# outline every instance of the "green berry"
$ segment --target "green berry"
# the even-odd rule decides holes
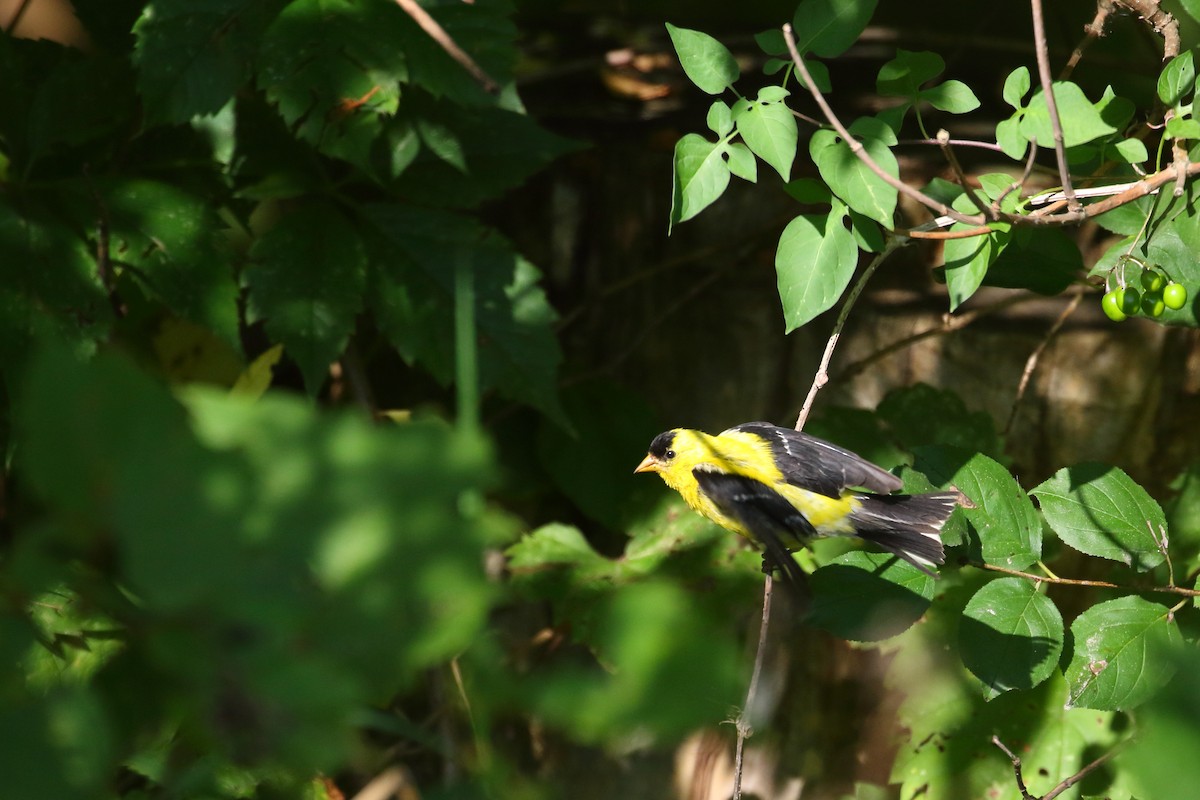
[[[1120,322],[1125,320],[1128,316],[1122,311],[1120,300],[1118,297],[1119,290],[1114,290],[1105,293],[1102,298],[1102,308],[1105,314],[1112,320],[1116,322]]]
[[[1161,293],[1152,291],[1148,291],[1142,296],[1141,303],[1141,309],[1142,313],[1148,316],[1156,318],[1161,317],[1165,310],[1165,303]]]
[[[1160,292],[1166,284],[1166,279],[1162,273],[1153,269],[1147,269],[1142,272],[1141,277],[1141,283],[1145,290],[1149,292]]]
[[[1140,306],[1140,296],[1137,290],[1131,286],[1127,286],[1116,290],[1118,297],[1118,302],[1123,313],[1128,316],[1138,313]]]
[[[1179,283],[1169,282],[1163,290],[1163,301],[1166,307],[1175,310],[1181,309],[1186,303],[1188,295],[1185,287]]]

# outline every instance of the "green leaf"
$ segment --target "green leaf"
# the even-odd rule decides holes
[[[864,165],[835,131],[819,130],[810,139],[810,154],[828,186],[854,210],[890,229],[893,225],[898,191]],[[881,121],[864,118],[857,121],[850,131],[860,136],[864,149],[882,169],[893,177],[898,177],[898,164],[887,143],[889,139],[894,140],[895,136]]]
[[[104,287],[100,283],[92,254],[86,242],[58,219],[31,208],[18,209],[0,201],[0,310],[0,352],[9,368],[23,363],[29,356],[35,342],[63,341],[76,343],[86,348],[107,336],[112,313]]]
[[[779,292],[783,307],[787,333],[798,328],[833,306],[841,296],[853,276],[858,260],[858,251],[853,236],[843,225],[842,216],[831,212],[828,216],[801,215],[792,220],[782,233],[776,255],[776,267]]]
[[[897,48],[896,57],[882,66],[877,78],[877,91],[882,95],[915,99],[921,92],[921,85],[939,75],[945,70],[945,63],[941,56],[933,52],[921,51],[915,52]]]
[[[698,88],[709,94],[716,95],[721,93],[738,79],[740,71],[732,54],[726,47],[713,37],[702,32],[678,27],[666,22],[666,27],[686,75]]]
[[[947,113],[960,114],[967,113],[974,110],[980,106],[979,100],[968,86],[960,81],[950,80],[920,92],[920,98],[928,102],[934,107]]]
[[[592,548],[578,528],[558,523],[551,523],[528,533],[504,552],[509,560],[509,568],[518,571],[538,570],[549,566],[566,565],[588,566],[601,563],[606,560]]]
[[[992,580],[973,596],[964,610],[959,632],[959,645],[964,664],[982,681],[989,697],[1015,689],[1029,689],[1043,682],[1056,670],[1063,646],[1064,632],[1062,617],[1052,600],[1038,592],[1035,582],[1015,577]]]
[[[934,388],[924,382],[891,390],[878,405],[877,412],[888,424],[894,438],[910,451],[922,446],[937,445],[990,455],[995,458],[1003,458],[1004,445],[996,431],[994,419],[987,412],[970,410],[960,396],[951,390]]]
[[[452,264],[466,252],[473,265],[481,390],[495,388],[507,397],[538,409],[563,425],[568,424],[558,398],[557,377],[562,355],[552,327],[557,317],[539,284],[541,275],[533,265],[517,254],[507,240],[471,219],[450,212],[380,204],[364,209],[370,228],[371,257],[368,302],[383,332],[406,360],[419,363],[444,384],[453,381],[455,363],[453,317],[454,282]]]
[[[1021,112],[1017,112],[1014,116],[998,123],[996,129],[997,143],[1001,148],[1005,155],[1015,160],[1024,157],[1029,145],[1020,130],[1020,122]]]
[[[1111,151],[1116,159],[1128,164],[1141,164],[1150,158],[1145,145],[1140,139],[1128,138],[1119,141],[1112,145]]]
[[[399,109],[400,85],[410,79],[404,50],[395,44],[405,40],[409,22],[401,8],[388,4],[359,5],[351,0],[296,0],[282,10],[262,35],[256,56],[257,84],[297,136],[329,154],[369,169],[374,143],[384,135],[387,119]]]
[[[256,241],[251,251],[252,262],[245,272],[252,318],[266,320],[266,328],[273,340],[283,343],[287,353],[299,365],[309,392],[315,395],[324,383],[331,363],[340,358],[362,304],[366,278],[366,253],[360,236],[335,206],[313,202],[296,209]]]
[[[983,235],[947,240],[943,248],[946,280],[949,295],[950,309],[952,312],[972,296],[982,283],[989,268],[1002,250],[1010,234],[1006,231],[993,230]],[[969,226],[956,222],[949,230],[967,230]],[[971,209],[976,210],[972,203]]]
[[[1117,128],[1105,120],[1076,84],[1057,80],[1052,85],[1064,139],[1064,146],[1069,148],[1084,144],[1117,132]],[[1040,147],[1053,147],[1054,140],[1047,103],[1040,89],[1033,97],[1020,124],[1020,132],[1028,141],[1036,141]]]
[[[760,98],[734,115],[738,131],[746,145],[759,157],[775,169],[785,181],[789,180],[792,163],[796,155],[797,139],[797,128],[795,118],[787,107],[780,100],[764,101],[762,95],[766,88],[760,94]]]
[[[1172,138],[1187,139],[1195,140],[1200,139],[1200,121],[1191,118],[1177,117],[1172,117],[1167,123],[1165,131],[1167,136]]]
[[[1165,529],[1165,518],[1161,507],[1120,468],[1093,463],[1086,463],[1062,469],[1030,492],[1038,499],[1049,525],[1065,543],[1082,552],[1124,563],[1144,572],[1163,562],[1164,556],[1156,540]]]
[[[1163,69],[1158,79],[1157,88],[1158,96],[1167,107],[1173,107],[1180,103],[1186,95],[1194,89],[1196,74],[1193,51],[1186,50],[1173,58]]]
[[[733,121],[729,106],[725,103],[718,100],[713,103],[710,107],[707,116],[706,123],[710,129],[720,137],[728,135],[733,129]]]
[[[1021,797],[1015,784],[1011,762],[989,743],[994,735],[1020,753],[1026,782],[1032,797],[1050,792],[1063,778],[1074,775],[1098,753],[1109,752],[1123,737],[1120,717],[1109,712],[1064,708],[1065,684],[1058,673],[1033,690],[1007,693],[988,702],[967,693],[962,679],[943,677],[928,659],[928,648],[937,646],[927,639],[923,671],[919,661],[892,677],[894,685],[902,687],[908,698],[900,709],[900,722],[911,732],[900,748],[890,777],[902,785],[899,796],[905,800],[955,800],[992,797],[1016,800]],[[1111,797],[1129,797],[1113,785]]]
[[[793,23],[798,51],[802,56],[811,51],[820,57],[831,58],[841,55],[853,45],[869,22],[875,11],[876,0],[803,0],[796,8]]]
[[[456,208],[472,208],[521,184],[533,173],[559,156],[576,148],[575,143],[543,129],[526,114],[491,106],[464,106],[446,99],[432,100],[414,91],[406,96],[405,109],[412,119],[421,119],[426,137],[435,130],[429,123],[435,123],[442,136],[452,136],[454,150],[462,154],[460,163],[447,148],[439,156],[423,146],[410,163],[404,153],[398,166],[391,162],[392,147],[407,147],[409,132],[404,114],[386,125],[382,141],[372,138],[362,140],[370,151],[361,155],[341,147],[342,142],[355,143],[348,139],[334,137],[330,139],[330,154],[359,163],[384,151],[377,167],[372,159],[368,167],[386,175],[394,169],[403,169],[391,185],[399,199],[409,199],[414,205]]]
[[[1178,791],[1178,787],[1200,785],[1200,759],[1180,756],[1197,752],[1200,747],[1200,733],[1194,721],[1200,717],[1200,666],[1195,648],[1190,646],[1181,653],[1169,654],[1178,667],[1178,674],[1166,687],[1137,710],[1137,735],[1118,759],[1121,770],[1134,774],[1143,788],[1141,796],[1147,798],[1170,798]]]
[[[906,630],[924,614],[932,599],[935,583],[934,579],[910,564],[890,554],[855,550],[839,556],[817,570],[811,576],[812,603],[808,623],[852,641],[877,641],[890,638]]]
[[[719,143],[711,143],[698,134],[687,134],[676,143],[674,162],[674,187],[672,214],[672,223],[680,223],[695,216],[721,196],[728,185],[730,170],[722,156],[724,150]]]
[[[1175,664],[1169,657],[1169,646],[1180,643],[1181,637],[1173,615],[1167,607],[1132,595],[1094,605],[1079,615],[1071,627],[1075,650],[1065,673],[1069,687],[1068,706],[1105,710],[1123,710],[1136,706],[1153,696],[1175,673]]]
[[[726,147],[727,165],[730,173],[742,179],[753,183],[757,181],[757,162],[752,152],[743,143],[731,143]]]
[[[1003,100],[1015,109],[1024,110],[1023,100],[1031,86],[1031,81],[1029,69],[1023,65],[1015,69],[1006,77],[1002,92]]]
[[[239,292],[230,261],[219,240],[222,226],[210,202],[166,183],[137,179],[109,179],[96,184],[109,215],[111,246],[147,278],[147,289],[160,297],[171,310],[186,319],[207,327],[226,341],[240,346],[238,327],[238,308]]]
[[[1066,289],[1083,270],[1083,259],[1077,243],[1060,230],[1025,226],[1013,228],[1012,238],[988,269],[983,281],[984,285],[1008,288],[1026,289],[1048,296],[1054,296]]]
[[[1010,473],[997,462],[979,453],[970,453],[947,447],[930,447],[917,449],[914,467],[924,473],[937,485],[956,487],[972,501],[974,508],[963,508],[963,513],[975,533],[973,547],[986,564],[1012,569],[1024,569],[1040,559],[1042,550],[1042,522],[1028,497]]]
[[[284,4],[278,0],[212,0],[199,4],[186,0],[154,0],[145,10],[133,28],[137,41],[133,61],[138,70],[138,83],[149,122],[177,123],[189,121],[193,116],[216,114],[247,81],[252,60],[265,30],[274,16]]]
[[[713,613],[700,598],[663,581],[649,581],[627,586],[602,598],[593,609],[585,640],[608,670],[577,668],[537,673],[529,690],[537,714],[585,741],[623,738],[637,731],[673,738],[720,719],[742,691],[739,652],[733,636],[713,628]]]

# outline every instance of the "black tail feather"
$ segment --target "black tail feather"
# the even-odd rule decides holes
[[[959,502],[959,495],[953,492],[918,495],[881,495],[865,494],[859,496],[860,504],[851,516],[856,535],[882,549],[895,554],[931,575],[930,567],[944,563],[945,557],[941,534],[942,527]]]

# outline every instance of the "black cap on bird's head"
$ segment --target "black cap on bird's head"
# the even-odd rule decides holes
[[[672,430],[658,434],[651,442],[648,453],[635,470],[637,472],[660,471],[663,465],[674,457],[675,453],[672,448],[676,435],[676,431]]]

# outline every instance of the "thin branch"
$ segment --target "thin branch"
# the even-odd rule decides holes
[[[1083,779],[1089,774],[1115,756],[1120,746],[1103,754],[1082,768],[1078,772],[1062,781],[1049,792],[1041,797],[1040,800],[1053,800],[1063,792],[1070,788]]]
[[[999,144],[977,140],[965,139],[952,139],[947,139],[947,143],[953,146],[986,149],[995,152],[1004,153],[1003,149]],[[898,146],[913,145],[942,146],[942,142],[940,139],[933,138],[929,139],[902,139],[897,142]]]
[[[795,425],[796,431],[803,428],[819,390],[827,384],[829,379],[828,367],[850,311],[873,274],[888,256],[904,244],[900,237],[890,237],[884,248],[867,267],[846,297],[825,348],[821,361]]]
[[[1164,51],[1163,58],[1164,62],[1179,54],[1181,46],[1181,41],[1178,22],[1171,14],[1161,9],[1159,0],[1115,0],[1116,4],[1124,7],[1133,12],[1135,16],[1145,21],[1158,34],[1164,38]]]
[[[1065,323],[1071,314],[1075,311],[1083,297],[1083,293],[1077,293],[1063,310],[1048,331],[1028,358],[1022,373],[1008,419],[1003,432],[1003,436],[1007,437],[1014,423],[1019,407],[1031,378],[1043,353]]]
[[[394,0],[398,5],[449,55],[465,69],[486,92],[493,94],[499,91],[499,86],[446,32],[437,21],[414,0]]]
[[[1113,0],[1098,0],[1096,14],[1092,21],[1084,27],[1085,36],[1075,48],[1059,76],[1059,80],[1067,80],[1080,60],[1085,49],[1098,38],[1104,35],[1104,30],[1107,20],[1113,9]]]
[[[1029,152],[1021,178],[1011,184],[993,201],[993,209],[996,214],[1000,213],[1002,202],[1014,191],[1023,188],[1030,176],[1035,165],[1038,148],[1036,141],[1030,143]]]
[[[894,177],[876,163],[866,151],[862,144],[848,130],[836,115],[816,85],[798,51],[791,23],[783,25],[783,34],[791,57],[807,88],[828,122],[832,125],[855,156],[873,172],[889,185],[925,206],[964,224],[971,225],[980,225],[985,221],[982,216],[976,217],[962,214]]]
[[[1200,597],[1200,590],[1196,590],[1178,586],[1166,586],[1144,587],[1117,584],[1112,582],[1092,580],[1063,578],[1057,576],[1039,575],[980,562],[970,562],[971,566],[1031,580],[1035,582],[1043,582],[1056,585],[1068,585],[1118,589],[1136,592],[1146,592],[1162,594],[1171,594],[1187,597]]]
[[[417,786],[409,770],[403,766],[393,766],[386,769],[374,778],[356,794],[352,800],[417,800],[420,796]]]
[[[754,708],[762,666],[765,659],[766,644],[770,617],[773,582],[772,572],[766,571],[764,578],[764,586],[761,623],[753,670],[745,704],[736,722],[737,736],[735,754],[735,768],[733,794],[733,800],[741,800],[741,784],[744,762],[744,743],[754,732],[749,716]]]
[[[1041,0],[1031,0],[1031,4],[1034,33],[1034,40],[1039,76],[1051,123],[1057,162],[1064,195],[1072,212],[1082,211],[1082,206],[1075,196],[1065,155],[1064,138],[1059,114],[1053,90],[1042,5]]]
[[[977,193],[966,177],[950,143],[950,137],[948,131],[942,129],[937,132],[936,138],[943,155],[951,167],[959,184],[967,195],[970,200],[983,215],[990,218],[995,218],[998,214],[998,209],[991,208]]]
[[[1021,759],[1000,740],[998,736],[993,735],[992,739],[992,743],[1002,751],[1011,761],[1017,786],[1021,794],[1022,800],[1041,800],[1038,798],[1034,798],[1028,791],[1024,782],[1022,771],[1022,764]]]
[[[31,4],[31,0],[23,0],[14,15],[4,27],[4,33],[8,35],[13,35],[16,27],[24,16]]]

